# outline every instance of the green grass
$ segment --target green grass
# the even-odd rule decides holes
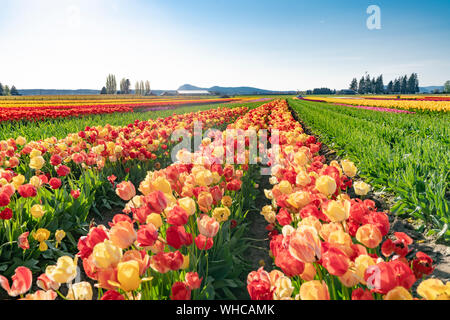
[[[338,154],[354,161],[360,170],[360,176],[366,179],[378,190],[385,188],[396,196],[392,211],[398,214],[410,216],[423,221],[431,228],[430,233],[438,233],[446,240],[450,240],[450,230],[447,229],[450,223],[449,198],[450,174],[450,114],[399,114],[331,105],[324,103],[300,101],[290,99],[289,103],[303,121],[330,147],[337,150]],[[420,229],[426,229],[424,224]]]
[[[227,103],[180,107],[175,109],[169,110],[142,112],[118,113],[77,117],[55,119],[33,122],[28,121],[6,122],[0,123],[0,140],[4,140],[21,136],[25,137],[28,141],[45,139],[50,137],[63,138],[69,134],[83,130],[87,126],[96,126],[109,124],[115,126],[124,126],[133,122],[137,119],[144,121],[151,119],[162,118],[170,116],[174,114],[182,114],[191,112],[200,111],[222,107],[235,108],[235,107],[246,106],[250,108],[254,108],[264,103],[268,103],[267,102],[237,103]]]

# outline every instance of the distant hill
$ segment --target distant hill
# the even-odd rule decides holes
[[[426,87],[419,87],[420,93],[430,93],[434,91],[435,89],[439,89],[440,93],[441,92],[444,90],[444,86],[428,86]]]
[[[296,91],[275,91],[262,89],[251,87],[227,87],[215,86],[208,88],[203,88],[188,84],[186,84],[179,87],[178,90],[207,90],[211,92],[217,93],[220,95],[259,95],[282,94],[296,94]]]

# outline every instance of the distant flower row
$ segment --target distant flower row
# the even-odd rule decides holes
[[[32,121],[56,118],[75,117],[85,115],[132,112],[138,110],[147,110],[147,108],[153,109],[157,107],[172,107],[193,104],[203,104],[234,101],[234,99],[199,99],[197,100],[171,100],[159,101],[137,102],[130,102],[124,103],[120,100],[114,103],[106,103],[102,101],[87,104],[79,101],[74,104],[69,103],[64,105],[58,104],[47,104],[39,102],[35,104],[28,102],[22,105],[16,103],[8,105],[0,102],[0,122],[7,121],[12,121],[25,120]]]
[[[344,98],[322,97],[314,98],[316,97],[309,97],[305,100],[351,105],[372,107],[381,108],[393,108],[405,110],[416,111],[416,110],[423,111],[433,111],[450,112],[450,100],[446,99],[436,100],[431,100],[425,99],[421,100],[417,99],[412,100],[400,99],[381,99],[354,97],[356,98]]]

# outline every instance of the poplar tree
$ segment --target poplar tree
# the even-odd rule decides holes
[[[150,82],[147,80],[145,83],[145,95],[149,95],[151,93]]]
[[[110,76],[109,74],[106,81],[106,85],[107,93],[110,94],[115,94],[117,90],[117,84],[116,79],[114,75],[110,74]]]

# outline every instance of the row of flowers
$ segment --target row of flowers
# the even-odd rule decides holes
[[[342,98],[322,97],[318,98],[312,97],[308,97],[308,100],[322,102],[334,103],[352,105],[372,107],[383,108],[393,108],[405,110],[416,111],[427,111],[448,112],[450,109],[450,101],[446,100],[432,100],[426,99],[422,100],[414,99],[416,100],[392,99],[376,99],[354,98]]]
[[[104,127],[88,127],[84,130],[61,139],[49,138],[44,140],[27,142],[23,137],[0,142],[0,222],[0,270],[10,276],[18,265],[28,265],[34,273],[44,268],[47,262],[77,247],[76,237],[89,227],[87,218],[92,208],[98,203],[102,204],[106,202],[106,208],[111,209],[107,202],[116,199],[116,204],[120,204],[120,199],[113,194],[117,179],[131,178],[140,179],[140,171],[145,173],[148,168],[161,168],[170,160],[169,153],[177,141],[172,141],[170,137],[173,131],[180,128],[185,129],[192,134],[195,120],[201,121],[205,127],[222,126],[246,112],[247,108],[241,107],[232,109],[222,108],[173,116],[162,119],[136,122],[124,127],[115,127],[108,125]]]
[[[0,103],[0,122],[7,121],[20,121],[18,120],[33,121],[69,117],[76,117],[86,115],[90,115],[114,113],[121,113],[132,112],[138,110],[145,110],[148,108],[163,107],[172,106],[170,107],[192,104],[207,104],[221,102],[225,103],[236,100],[231,98],[229,99],[209,99],[187,100],[151,101],[141,102],[129,102],[125,103],[121,101],[114,103],[100,101],[96,103],[91,103],[87,104],[80,102],[73,104],[62,105],[58,104],[54,105],[38,104],[13,105],[9,106]]]
[[[118,105],[141,106],[139,105],[156,106],[162,106],[170,104],[179,104],[212,103],[222,101],[245,100],[240,98],[231,98],[221,99],[213,98],[189,99],[176,97],[164,98],[151,98],[141,99],[137,98],[121,99],[85,99],[69,100],[71,99],[63,100],[52,100],[52,98],[36,100],[35,99],[27,100],[22,98],[17,100],[0,100],[0,107],[4,108],[17,107],[30,107],[35,108],[46,107],[63,109],[71,107],[92,106],[100,106],[104,105],[111,106]]]
[[[278,269],[268,272],[261,268],[248,274],[247,288],[251,298],[257,300],[278,299],[325,300],[334,299],[359,300],[388,299],[414,299],[411,290],[414,283],[433,273],[432,259],[421,251],[412,256],[409,247],[414,241],[402,231],[388,236],[390,228],[388,214],[377,210],[374,201],[365,198],[371,187],[362,181],[352,182],[358,171],[352,162],[344,160],[339,163],[333,160],[328,166],[323,157],[317,155],[319,149],[314,137],[304,134],[302,128],[293,118],[285,101],[267,110],[261,108],[261,117],[253,118],[250,113],[244,116],[246,125],[258,124],[264,118],[267,126],[285,131],[280,134],[281,152],[277,164],[272,167],[270,182],[274,188],[264,191],[271,204],[263,207],[261,213],[267,222],[270,240],[270,253]],[[445,284],[437,279],[426,279],[418,285],[417,294],[424,299],[450,299],[450,283]],[[351,198],[344,192],[351,187],[359,198]]]
[[[32,286],[32,275],[27,267],[17,267],[11,287],[6,277],[0,277],[0,284],[12,296],[33,300],[54,299],[59,295],[64,299],[89,300],[94,298],[92,285],[86,281],[78,281],[72,283],[80,273],[77,269],[77,260],[81,258],[85,276],[96,282],[95,286],[98,290],[98,299],[105,300],[176,299],[206,298],[209,281],[209,257],[217,246],[215,241],[227,245],[220,239],[238,227],[245,217],[241,207],[243,198],[242,188],[243,181],[248,184],[249,165],[220,164],[218,160],[219,149],[223,144],[224,134],[213,141],[209,136],[205,138],[197,151],[193,153],[185,149],[179,151],[177,155],[178,161],[164,169],[149,171],[145,179],[140,182],[137,193],[135,185],[128,180],[115,185],[115,193],[127,203],[123,212],[114,216],[108,227],[103,225],[91,227],[87,235],[80,238],[77,245],[79,251],[75,258],[68,256],[60,257],[55,265],[48,266],[43,274],[38,277],[36,283],[39,288],[36,292],[26,294]],[[66,295],[62,293],[60,288],[66,284],[68,288]],[[233,155],[237,157],[237,152],[233,149]],[[235,140],[236,145],[242,143]]]

